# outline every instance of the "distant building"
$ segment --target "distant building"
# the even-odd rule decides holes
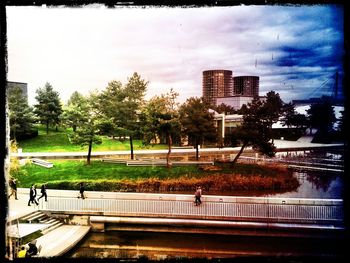
[[[217,106],[223,103],[232,107],[235,109],[240,109],[243,105],[251,102],[254,98],[259,96],[259,76],[240,76],[232,77],[232,70],[208,70],[203,72],[203,81],[202,85],[203,91],[203,100],[211,104],[212,105]]]
[[[203,94],[203,100],[213,105],[217,105],[217,98],[227,97],[233,95],[233,87],[232,70],[208,70],[203,72],[203,80],[202,84]]]
[[[22,89],[22,93],[23,95],[27,100],[28,102],[28,92],[27,83],[18,82],[8,81],[7,84],[7,88],[8,90],[12,89],[16,87],[18,87]]]
[[[217,98],[217,105],[224,104],[228,105],[232,107],[236,110],[240,109],[244,104],[248,105],[247,104],[252,102],[254,98],[253,96],[242,96],[239,95],[235,96],[221,98]]]
[[[233,78],[234,90],[234,95],[239,95],[255,97],[259,96],[259,77],[257,76],[238,76]]]

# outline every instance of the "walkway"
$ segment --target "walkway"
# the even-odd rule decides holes
[[[335,227],[343,225],[343,201],[340,199],[318,199],[296,198],[252,197],[220,196],[202,196],[203,205],[197,207],[193,205],[194,198],[192,195],[137,193],[106,192],[90,191],[85,192],[87,198],[84,200],[77,198],[79,191],[48,189],[48,202],[40,202],[39,209],[53,213],[68,214],[76,214],[92,216],[138,217],[161,218],[212,220],[266,223],[283,223],[287,224],[294,223],[306,224],[310,227],[314,227],[312,224]],[[24,194],[28,192],[28,189],[19,188],[19,192]]]

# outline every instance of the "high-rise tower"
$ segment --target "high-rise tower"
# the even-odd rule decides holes
[[[208,70],[203,72],[203,80],[202,84],[203,90],[203,97],[204,101],[209,103],[216,106],[216,99],[222,97],[227,97],[233,95],[233,86],[232,71],[228,70]]]
[[[239,95],[255,97],[259,96],[259,77],[257,76],[238,76],[233,78],[234,95]]]

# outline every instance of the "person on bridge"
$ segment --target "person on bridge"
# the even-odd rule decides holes
[[[37,206],[38,204],[38,203],[35,198],[36,196],[36,186],[33,184],[30,189],[30,194],[29,192],[30,198],[28,202],[28,206],[31,206],[30,203],[34,203],[34,201]]]
[[[47,195],[46,188],[46,184],[43,184],[41,187],[41,195],[38,199],[38,201],[43,197],[45,197],[45,201],[47,202]]]
[[[83,182],[80,183],[80,188],[79,193],[80,191],[80,196],[77,197],[79,198],[85,199],[84,193],[85,189],[85,186]]]
[[[11,178],[9,182],[9,185],[11,189],[11,192],[9,196],[7,197],[10,198],[13,194],[14,196],[16,201],[17,199],[18,201],[17,194],[17,183],[15,178]]]
[[[195,204],[196,206],[201,204],[202,203],[201,200],[202,191],[200,186],[198,186],[195,193]]]

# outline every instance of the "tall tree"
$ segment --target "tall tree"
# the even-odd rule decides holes
[[[315,128],[318,129],[321,134],[324,135],[328,134],[329,132],[333,130],[333,125],[336,120],[334,109],[332,105],[330,97],[323,96],[319,102],[311,105],[309,109],[307,111],[311,128]]]
[[[271,117],[267,114],[265,105],[268,101],[262,102],[259,98],[255,98],[252,102],[248,104],[246,112],[243,116],[243,121],[242,125],[237,128],[236,133],[237,137],[241,143],[241,149],[235,157],[232,163],[235,163],[243,152],[246,147],[250,146],[254,149],[263,154],[272,157],[275,153],[275,149],[274,144],[270,141],[272,137],[271,135],[270,122]]]
[[[80,145],[83,147],[88,146],[87,162],[88,166],[90,164],[92,148],[94,144],[101,144],[102,140],[98,133],[100,133],[99,126],[99,119],[93,107],[86,107],[85,111],[84,111],[80,117],[82,118],[77,121],[81,124],[77,126],[77,127],[75,132],[71,135],[71,139],[72,143]],[[88,105],[90,105],[91,97],[88,97]]]
[[[68,127],[72,127],[73,131],[75,132],[77,128],[81,123],[84,119],[86,112],[88,109],[88,104],[87,100],[83,95],[76,91],[74,92],[73,92],[71,96],[63,110],[62,118],[64,122]]]
[[[9,115],[10,123],[10,137],[15,140],[19,137],[32,132],[35,120],[32,108],[28,104],[27,100],[23,94],[22,89],[18,87],[13,88],[9,89],[8,94]]]
[[[122,136],[129,136],[131,153],[131,159],[134,159],[133,148],[133,137],[140,128],[138,123],[140,110],[144,102],[144,98],[147,88],[148,82],[142,79],[140,75],[134,73],[128,80],[127,84],[123,86],[121,82],[115,81],[110,82],[107,87],[98,97],[98,102],[96,106],[99,108],[100,114],[104,121],[103,122],[104,128],[108,127],[110,134]]]
[[[209,105],[203,102],[202,98],[198,98],[190,97],[185,103],[180,106],[179,115],[180,122],[182,126],[182,133],[188,136],[189,144],[194,145],[196,149],[196,158],[198,161],[199,157],[198,145],[203,144],[205,140],[211,141],[215,141],[217,137],[217,133],[216,129],[214,125],[213,113],[209,113]]]
[[[63,111],[62,106],[60,102],[59,93],[53,90],[53,87],[47,82],[44,87],[36,90],[37,95],[35,98],[39,104],[34,104],[34,112],[38,118],[41,123],[46,125],[46,131],[48,134],[50,125],[56,125],[56,129],[60,121],[60,117]]]
[[[161,142],[165,141],[168,145],[167,162],[167,167],[171,167],[170,157],[173,141],[180,137],[179,130],[180,132],[180,124],[178,118],[178,110],[177,112],[178,104],[176,103],[176,99],[178,95],[172,88],[168,93],[158,96],[154,96],[145,106],[142,111],[143,127],[142,131],[144,135],[144,143],[149,144],[157,135]]]
[[[266,122],[267,125],[271,133],[272,127],[272,125],[278,121],[281,116],[283,112],[283,102],[280,97],[279,94],[274,92],[275,91],[271,91],[266,94],[266,99],[264,103],[263,102],[261,110],[260,112],[262,120]],[[272,137],[272,141],[273,143],[273,139]]]

